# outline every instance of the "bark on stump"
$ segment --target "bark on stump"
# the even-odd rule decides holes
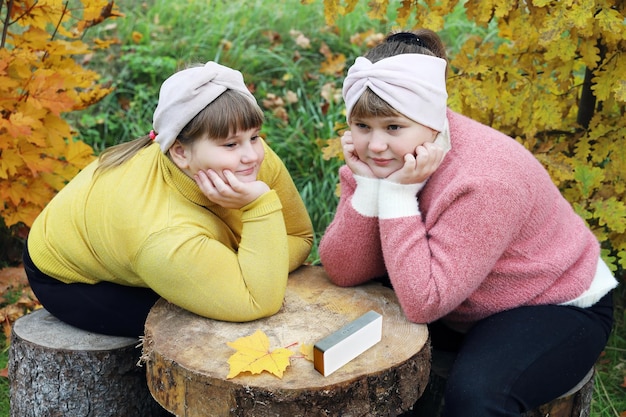
[[[145,368],[137,366],[140,357],[139,340],[133,338],[115,337],[86,332],[61,322],[44,309],[40,309],[18,319],[13,325],[9,355],[10,403],[10,417],[148,417],[164,415],[164,410],[151,396],[146,384]]]
[[[321,267],[305,266],[290,275],[283,307],[276,315],[249,323],[226,323],[199,317],[162,300],[157,302],[148,316],[143,348],[149,387],[154,397],[169,411],[180,417],[251,416],[255,417],[284,416],[294,417],[307,416],[395,416],[411,407],[425,389],[430,369],[430,349],[427,326],[407,322],[392,290],[375,283],[352,288],[341,288],[331,284]],[[235,351],[225,344],[261,329],[270,338],[270,349],[287,346],[295,342],[311,345],[372,309],[383,315],[383,333],[381,341],[326,378],[314,370],[313,363],[303,358],[294,358],[281,379],[266,372],[254,375],[247,373],[227,380],[229,370],[228,359]],[[297,356],[300,347],[294,347]]]

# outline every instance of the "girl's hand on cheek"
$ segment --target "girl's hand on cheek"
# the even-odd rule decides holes
[[[199,187],[205,196],[211,201],[225,208],[238,209],[250,203],[271,189],[263,181],[241,182],[232,172],[227,170],[223,171],[223,177],[221,177],[214,171],[210,169],[206,171],[199,171],[194,177]]]
[[[375,178],[375,176],[367,164],[362,161],[359,157],[355,150],[351,131],[346,131],[343,135],[341,139],[342,148],[344,157],[346,164],[351,170],[353,174],[365,177]]]
[[[444,149],[437,145],[428,142],[417,147],[415,151],[415,156],[411,154],[404,155],[404,164],[402,168],[388,176],[386,180],[403,184],[415,184],[424,182],[427,178],[431,176],[441,164],[445,155]]]
[[[200,170],[193,177],[198,186],[202,192],[207,198],[211,199],[211,196],[218,194],[214,184],[210,177],[211,174],[217,175],[213,171],[209,170],[205,171]]]

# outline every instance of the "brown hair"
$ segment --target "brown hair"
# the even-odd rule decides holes
[[[376,62],[382,59],[401,54],[409,53],[413,53],[429,55],[441,58],[447,61],[447,54],[443,43],[438,35],[431,30],[425,29],[420,29],[413,31],[390,33],[383,42],[370,49],[364,56],[372,62]]]
[[[183,144],[191,144],[199,139],[207,137],[211,139],[223,139],[240,130],[248,130],[260,127],[263,123],[264,119],[263,113],[257,104],[253,102],[241,92],[228,89],[208,105],[193,118],[181,131],[177,139]],[[99,157],[99,165],[96,172],[102,172],[120,165],[129,160],[142,149],[153,144],[149,136],[144,136],[132,141],[116,145],[106,149]]]
[[[398,32],[390,33],[383,42],[375,46],[363,56],[373,63],[392,56],[409,53],[415,53],[433,56],[447,60],[447,55],[445,47],[439,36],[431,30],[427,29],[419,29],[414,31]],[[368,88],[357,101],[353,107],[349,116],[351,118],[383,117],[398,116],[403,116]]]

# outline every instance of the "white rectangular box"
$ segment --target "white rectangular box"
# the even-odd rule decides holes
[[[360,317],[347,324],[335,332],[315,343],[314,348],[314,368],[326,377],[380,341],[382,337],[382,315],[374,311],[370,311]]]

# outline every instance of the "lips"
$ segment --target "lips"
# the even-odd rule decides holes
[[[246,176],[252,175],[255,174],[256,170],[256,166],[252,166],[252,167],[242,170],[236,171],[237,175]]]
[[[371,159],[375,165],[376,164],[378,166],[386,166],[390,164],[393,160],[394,159],[392,159],[372,158]]]

